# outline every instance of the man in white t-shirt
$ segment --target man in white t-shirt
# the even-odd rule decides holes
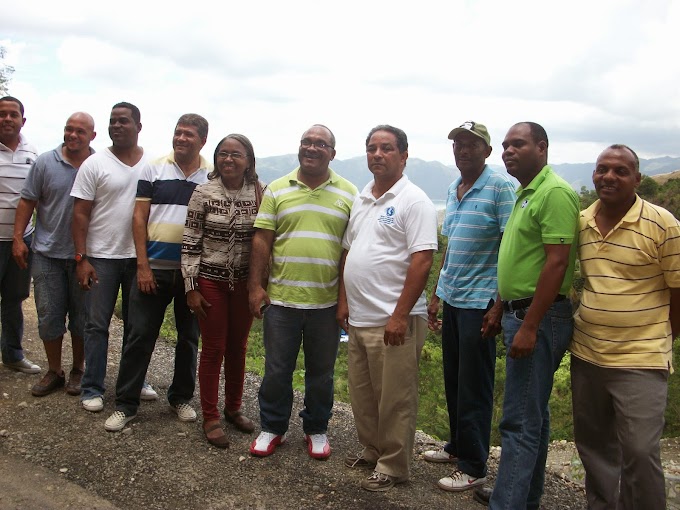
[[[372,129],[366,140],[367,164],[374,177],[354,202],[343,241],[346,252],[339,295],[337,316],[340,326],[349,332],[348,363],[349,389],[359,440],[364,449],[358,454],[346,456],[345,463],[348,467],[375,469],[360,485],[368,491],[384,491],[409,479],[415,432],[418,400],[418,365],[427,330],[427,311],[424,290],[437,246],[437,215],[431,200],[403,174],[408,156],[408,142],[403,130],[383,124]]]
[[[123,345],[128,335],[128,302],[131,286],[135,284],[136,266],[136,255],[131,226],[140,171],[145,164],[144,152],[137,142],[142,127],[139,108],[123,101],[113,106],[109,123],[109,134],[113,145],[90,156],[81,166],[71,192],[75,199],[72,228],[75,247],[76,272],[79,285],[87,292],[86,303],[87,319],[84,332],[84,341],[86,366],[81,385],[81,402],[84,409],[95,413],[103,409],[104,380],[106,374],[109,328],[119,290],[122,294],[122,310],[124,326]]]

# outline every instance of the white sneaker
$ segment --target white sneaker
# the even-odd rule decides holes
[[[145,381],[142,389],[140,393],[140,400],[149,401],[154,401],[158,399],[158,395],[157,393],[148,382]]]
[[[184,422],[193,422],[197,420],[197,413],[189,404],[181,403],[176,406],[170,405],[170,408],[177,414],[179,421]]]
[[[84,409],[90,412],[99,412],[102,410],[104,405],[103,401],[103,397],[99,395],[88,399],[81,400],[81,404]]]
[[[423,457],[427,462],[440,463],[456,463],[458,459],[456,456],[450,454],[443,449],[439,450],[431,450],[423,452]]]
[[[305,440],[308,444],[308,450],[310,457],[321,460],[326,459],[331,455],[331,449],[326,434],[312,434],[310,435],[305,435]]]
[[[104,426],[105,430],[112,432],[116,432],[122,430],[125,426],[125,425],[136,417],[136,415],[126,416],[124,412],[120,411],[115,411],[106,421]]]
[[[476,478],[469,475],[460,470],[454,470],[449,477],[442,478],[438,482],[438,486],[443,490],[456,492],[463,491],[476,487],[474,486],[482,485],[487,481],[487,477]]]
[[[279,444],[283,444],[286,440],[286,434],[282,435],[279,435],[269,432],[262,431],[258,436],[251,444],[250,449],[250,453],[256,456],[263,457],[271,455]]]
[[[20,360],[15,362],[3,362],[4,365],[13,370],[28,374],[36,374],[40,373],[41,369],[39,366],[33,363],[26,358]]]

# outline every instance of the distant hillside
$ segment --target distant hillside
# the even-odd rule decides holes
[[[680,179],[680,170],[678,170],[668,173],[660,174],[651,176],[657,183],[661,185],[672,179]]]
[[[416,158],[409,158],[407,163],[406,172],[410,180],[423,189],[432,200],[442,200],[446,199],[448,188],[452,181],[459,176],[459,172],[453,165],[449,166],[437,161],[426,161]],[[297,154],[290,154],[257,159],[257,170],[260,177],[264,182],[269,182],[291,171],[298,165]],[[372,176],[366,165],[366,159],[364,155],[346,160],[335,160],[331,162],[331,168],[352,182],[361,190],[371,180]],[[561,176],[570,183],[573,188],[578,191],[584,186],[588,189],[592,189],[592,174],[595,164],[591,163],[553,165],[554,170]],[[647,160],[641,160],[641,173],[651,176],[677,171],[680,167],[680,158],[663,157]],[[494,169],[501,172],[505,172],[505,168],[497,165],[490,165]]]

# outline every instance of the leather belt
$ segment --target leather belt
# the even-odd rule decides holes
[[[504,301],[502,302],[504,311],[511,312],[529,307],[533,300],[533,296],[531,297],[518,299],[514,300]],[[566,295],[558,294],[553,302],[558,302],[566,299]]]

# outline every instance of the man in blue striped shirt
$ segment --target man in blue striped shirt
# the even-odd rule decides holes
[[[140,394],[167,307],[174,299],[174,314],[177,337],[173,382],[168,389],[167,397],[171,408],[182,422],[196,421],[196,411],[188,404],[194,395],[199,332],[198,322],[187,305],[183,278],[180,267],[180,255],[187,205],[196,186],[206,182],[211,166],[200,154],[208,136],[208,121],[198,114],[185,114],[179,118],[173,134],[173,152],[167,156],[149,162],[140,173],[132,225],[137,261],[136,285],[130,291],[130,318],[129,335],[122,353],[116,388],[116,411],[105,421],[105,430],[113,432],[122,430],[128,422],[135,418],[140,402]]]
[[[491,152],[490,137],[484,125],[469,120],[450,132],[455,160],[461,175],[450,185],[442,234],[449,238],[442,264],[436,291],[432,296],[428,308],[429,328],[439,330],[438,314],[440,298],[443,302],[442,343],[445,389],[450,425],[450,440],[442,450],[425,452],[424,459],[431,462],[456,463],[456,468],[449,476],[439,480],[438,487],[450,491],[462,491],[486,483],[492,412],[496,346],[495,337],[500,331],[501,303],[493,301],[497,294],[496,272],[500,239],[516,199],[512,182],[503,174],[491,170],[485,163]]]

